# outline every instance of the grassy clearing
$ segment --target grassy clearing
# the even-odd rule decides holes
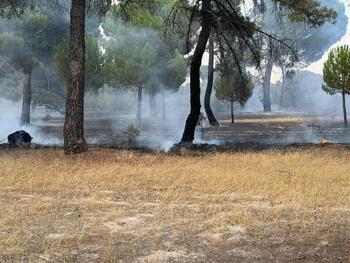
[[[91,150],[82,156],[66,157],[58,150],[0,151],[0,261],[63,262],[229,262],[350,262],[350,151],[337,147],[328,146],[322,149],[253,152],[249,153],[215,154],[172,156],[160,153],[147,154],[133,151]]]

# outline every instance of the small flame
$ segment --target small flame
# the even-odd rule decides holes
[[[325,145],[325,144],[329,144],[330,142],[328,138],[323,138],[322,140],[322,144]]]

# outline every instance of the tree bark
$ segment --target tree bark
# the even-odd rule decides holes
[[[190,82],[190,91],[191,95],[190,102],[191,110],[186,122],[185,129],[181,141],[183,143],[193,143],[195,132],[196,126],[199,118],[201,106],[200,99],[200,69],[203,55],[205,51],[208,40],[210,36],[211,28],[211,13],[210,15],[211,7],[211,0],[203,0],[201,10],[201,27],[202,27],[192,59],[191,63]]]
[[[140,85],[136,88],[138,89],[137,104],[137,113],[136,118],[137,126],[140,130],[141,126],[142,108],[142,89],[143,89],[142,85]]]
[[[280,103],[280,107],[283,107],[284,105],[284,99],[285,83],[285,70],[283,66],[281,66],[282,74],[282,85],[281,90]]]
[[[234,101],[232,98],[230,102],[231,106],[231,122],[233,125],[235,121],[234,116],[234,109],[233,104],[234,106]]]
[[[265,74],[263,82],[263,103],[264,111],[266,112],[270,112],[271,110],[270,88],[271,82],[271,77],[273,65],[273,60],[274,59],[270,58],[269,59],[266,66]]]
[[[32,97],[31,83],[32,73],[30,70],[29,72],[25,72],[25,78],[23,84],[22,103],[22,107],[20,123],[22,125],[30,124],[30,113]]]
[[[157,109],[156,94],[155,94],[151,92],[150,91],[149,98],[149,103],[150,113],[150,117],[156,117],[157,115]]]
[[[215,126],[219,126],[219,124],[212,111],[210,103],[213,85],[214,75],[214,44],[213,33],[209,39],[209,54],[208,75],[208,81],[206,91],[205,93],[204,104],[205,109],[210,125]]]
[[[166,110],[165,97],[165,93],[164,89],[161,90],[162,102],[162,115],[163,119],[166,119]]]
[[[347,128],[348,128],[347,112],[346,105],[346,101],[345,94],[346,93],[342,92],[342,97],[343,107],[344,123],[344,127]]]
[[[84,96],[85,80],[84,82],[85,74],[85,0],[72,0],[70,28],[70,57],[69,80],[67,92],[66,107],[64,130],[64,148],[65,154],[78,154],[88,150],[84,136]]]

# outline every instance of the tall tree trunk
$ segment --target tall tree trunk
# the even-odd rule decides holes
[[[219,126],[219,124],[212,111],[210,103],[213,85],[214,73],[214,42],[213,35],[212,33],[209,39],[209,54],[208,75],[208,81],[206,90],[205,94],[204,103],[205,110],[208,117],[208,120],[211,126]]]
[[[273,65],[273,60],[274,59],[270,58],[269,59],[266,66],[265,74],[263,82],[263,103],[264,111],[268,112],[271,111],[271,104],[270,93],[271,77]]]
[[[166,119],[166,110],[165,97],[165,93],[164,89],[161,90],[162,102],[162,115],[163,119]]]
[[[149,100],[150,116],[152,117],[156,117],[157,115],[157,109],[156,94],[151,92],[150,92],[149,96]]]
[[[282,74],[282,85],[281,90],[280,103],[280,107],[283,107],[284,105],[284,100],[285,84],[285,70],[283,66],[281,66]]]
[[[343,107],[344,123],[344,127],[347,128],[348,126],[347,114],[346,103],[345,93],[343,91],[342,93],[342,97]]]
[[[140,85],[136,88],[138,89],[137,104],[137,114],[136,118],[137,122],[137,126],[140,130],[141,128],[142,106],[142,92],[143,88],[142,85]]]
[[[22,125],[29,124],[30,122],[30,112],[31,106],[32,94],[31,85],[32,71],[28,71],[30,72],[25,72],[25,78],[23,83],[22,106],[21,116],[20,123]]]
[[[235,121],[234,116],[234,106],[233,108],[234,104],[234,100],[232,98],[230,102],[231,106],[231,122],[233,125]]]
[[[191,97],[190,102],[191,110],[186,122],[185,129],[181,141],[183,143],[192,143],[194,139],[195,131],[197,123],[199,118],[201,106],[200,99],[200,69],[203,55],[205,51],[208,40],[210,36],[211,28],[211,0],[202,0],[201,15],[202,16],[201,23],[201,27],[202,27],[197,43],[191,62],[190,83],[190,89]]]
[[[84,80],[85,70],[85,0],[72,0],[70,28],[70,57],[69,80],[67,93],[64,132],[64,148],[65,154],[78,154],[88,150],[84,136],[84,92],[85,84]]]

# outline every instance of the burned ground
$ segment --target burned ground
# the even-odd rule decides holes
[[[202,129],[198,127],[195,139],[197,143],[204,143],[220,145],[224,147],[231,147],[236,144],[255,145],[253,144],[273,146],[293,144],[316,144],[321,143],[323,139],[327,139],[332,143],[337,143],[346,144],[350,143],[350,129],[343,129],[342,120],[331,117],[324,117],[295,113],[280,113],[246,113],[236,116],[236,124],[231,124],[223,115],[220,122],[220,127],[205,127]],[[128,125],[135,120],[130,116],[116,116],[106,115],[94,116],[88,115],[86,119],[85,130],[87,141],[91,144],[103,146],[127,146],[128,142],[126,131]],[[178,119],[144,118],[141,133],[141,146],[156,149],[169,149],[172,145],[180,140],[184,121]],[[53,118],[48,121],[43,121],[39,119],[34,120],[34,125],[40,133],[40,143],[49,144],[51,141],[58,142],[62,141],[62,136],[63,122],[62,118]]]

